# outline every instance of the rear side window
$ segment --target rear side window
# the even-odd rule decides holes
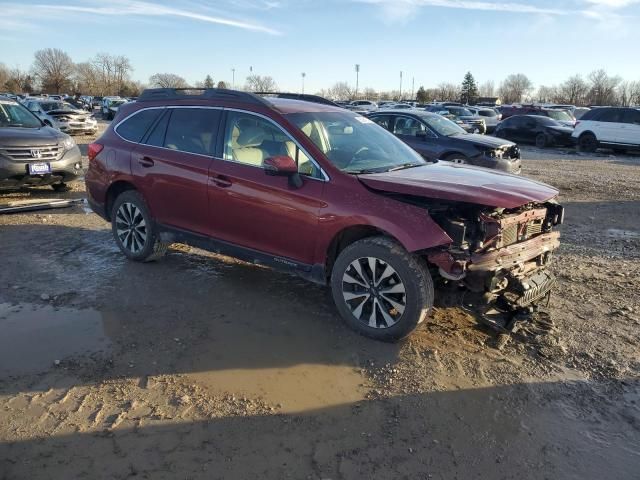
[[[126,120],[116,127],[116,133],[126,140],[137,143],[139,143],[154,122],[162,112],[164,109],[145,109],[147,110],[142,110],[126,119]]]
[[[222,111],[214,109],[180,108],[172,111],[167,129],[164,143],[164,147],[169,149],[204,155],[214,155],[216,139]]]
[[[626,123],[631,124],[640,125],[640,110],[630,109],[624,112],[623,118],[623,122]]]
[[[478,113],[480,116],[487,117],[496,117],[497,115],[497,113],[495,111],[491,110],[479,110]]]

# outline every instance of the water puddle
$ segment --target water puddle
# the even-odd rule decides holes
[[[109,347],[110,342],[104,332],[102,317],[99,312],[91,310],[58,309],[48,306],[43,307],[29,304],[13,305],[2,303],[0,307],[0,376],[43,372],[54,366],[54,362],[72,356],[102,351]]]

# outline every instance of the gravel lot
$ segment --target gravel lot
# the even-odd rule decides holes
[[[456,479],[488,478],[637,479],[640,471],[640,231],[640,156],[581,155],[565,150],[540,150],[524,147],[524,175],[558,186],[567,211],[561,248],[553,268],[560,279],[549,309],[557,327],[548,335],[528,328],[507,339],[479,326],[472,315],[455,304],[457,292],[441,292],[433,316],[414,335],[399,345],[380,344],[357,336],[341,324],[325,289],[286,275],[175,244],[163,262],[142,265],[126,262],[112,240],[109,225],[83,207],[0,216],[0,233],[3,264],[0,285],[0,480],[165,478]],[[0,195],[0,203],[13,199],[56,197],[50,189]],[[65,197],[82,198],[85,186],[78,181]],[[76,137],[85,150],[92,138]]]

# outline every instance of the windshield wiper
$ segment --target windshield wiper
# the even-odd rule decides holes
[[[426,164],[420,163],[407,163],[388,169],[387,171],[390,172],[397,171],[406,169],[413,168],[425,165]]]

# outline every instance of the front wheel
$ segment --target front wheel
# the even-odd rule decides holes
[[[598,147],[598,143],[596,138],[594,134],[589,133],[585,133],[579,137],[578,144],[580,150],[586,152],[595,152]]]
[[[537,148],[544,148],[548,145],[548,141],[546,135],[542,133],[541,133],[536,136],[535,140],[535,144]]]
[[[434,292],[432,279],[424,260],[406,251],[401,245],[386,237],[369,237],[351,244],[340,253],[334,265],[331,276],[331,284],[333,299],[340,314],[348,325],[361,334],[382,341],[396,341],[408,335],[425,319],[433,305]]]
[[[154,261],[165,255],[169,244],[161,242],[148,208],[141,194],[133,190],[128,190],[119,195],[114,203],[111,214],[112,232],[115,240],[122,253],[128,258],[135,261],[144,262]]]

